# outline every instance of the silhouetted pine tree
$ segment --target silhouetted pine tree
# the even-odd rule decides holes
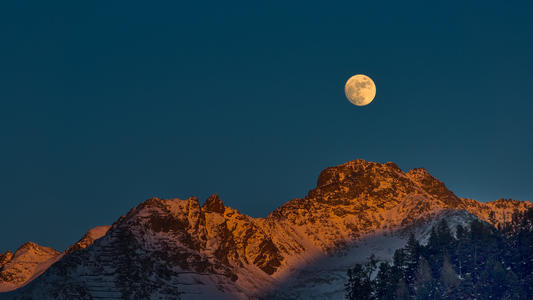
[[[375,294],[374,287],[374,282],[372,282],[371,277],[372,273],[376,270],[377,266],[377,261],[373,254],[365,265],[357,264],[351,269],[349,269],[347,273],[348,277],[348,282],[345,284],[346,298],[351,300],[362,299],[369,299]]]
[[[409,237],[406,245],[404,248],[404,265],[405,263],[404,272],[404,276],[406,283],[408,286],[411,294],[412,294],[413,286],[415,282],[417,269],[419,260],[421,247],[419,243],[415,238],[414,234],[412,232]]]

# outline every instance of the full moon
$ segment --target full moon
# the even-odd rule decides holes
[[[367,105],[372,102],[375,96],[376,92],[376,87],[372,79],[365,75],[359,74],[353,76],[349,78],[345,85],[345,94],[349,101],[353,104],[359,106],[363,106]]]

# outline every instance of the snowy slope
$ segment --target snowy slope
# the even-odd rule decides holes
[[[455,231],[457,225],[465,226],[478,217],[464,211],[444,211],[427,222],[416,223],[409,227],[393,230],[382,230],[362,238],[342,251],[334,255],[323,256],[293,272],[291,276],[263,298],[268,299],[344,299],[344,285],[347,280],[347,270],[357,263],[365,263],[372,254],[379,261],[392,261],[395,250],[405,246],[410,232],[423,244],[427,243],[432,228],[442,219],[446,220],[451,229]]]

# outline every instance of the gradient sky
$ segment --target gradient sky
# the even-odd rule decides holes
[[[319,172],[325,168],[358,158],[380,162],[393,161],[406,171],[415,167],[425,167],[458,195],[488,202],[502,197],[523,200],[533,200],[533,135],[533,6],[532,1],[447,1],[442,3],[382,1],[320,3],[287,1],[205,2],[185,5],[179,1],[145,2],[137,1],[71,1],[56,5],[47,1],[0,3],[0,251],[14,250],[28,239],[61,250],[81,237],[91,227],[112,223],[134,206],[152,196],[183,199],[195,195],[203,201],[212,193],[218,193],[225,203],[255,217],[264,216],[288,200],[305,195],[315,184]],[[344,81],[358,72],[371,76],[377,85],[377,97],[368,107],[355,107],[344,97]]]

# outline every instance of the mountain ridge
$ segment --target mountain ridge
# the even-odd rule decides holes
[[[356,241],[377,232],[394,231],[416,223],[425,223],[447,211],[463,211],[496,226],[509,220],[513,212],[522,211],[532,206],[530,202],[511,200],[500,200],[484,203],[458,197],[425,169],[419,168],[404,172],[394,163],[380,163],[355,160],[322,171],[318,177],[316,186],[305,197],[290,200],[263,218],[252,218],[224,204],[215,193],[201,205],[197,197],[191,197],[184,200],[151,198],[138,205],[116,221],[102,238],[83,243],[84,247],[66,255],[36,280],[18,291],[15,296],[57,293],[68,283],[69,293],[60,296],[66,299],[74,294],[88,299],[101,296],[144,297],[148,293],[166,298],[179,297],[192,299],[202,285],[202,292],[221,298],[228,297],[247,299],[262,296],[318,257],[338,255],[349,250]],[[107,290],[98,289],[89,279],[73,280],[77,278],[97,278],[108,286]],[[144,268],[152,271],[149,280],[142,275]],[[151,288],[140,289],[140,283]],[[131,287],[131,278],[137,283]]]

